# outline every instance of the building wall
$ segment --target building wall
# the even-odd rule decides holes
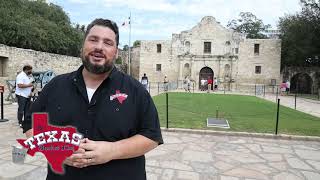
[[[140,81],[139,77],[140,71],[140,47],[135,47],[137,48],[132,48],[131,51],[131,55],[130,53],[131,59],[131,67],[130,65],[131,76]]]
[[[212,17],[206,16],[195,26],[189,30],[183,31],[178,34],[173,34],[171,40],[163,41],[164,40],[145,41],[141,41],[141,48],[139,49],[140,59],[135,61],[140,63],[139,70],[139,80],[145,72],[151,81],[162,82],[164,75],[167,75],[171,81],[181,80],[185,78],[186,73],[185,64],[189,64],[191,79],[198,83],[200,70],[205,67],[209,67],[214,71],[214,76],[221,82],[228,82],[233,89],[238,84],[250,84],[261,83],[270,84],[272,79],[276,79],[277,82],[280,82],[281,40],[269,39],[245,39],[244,35],[225,28]],[[211,53],[205,53],[204,51],[204,42],[211,42]],[[260,44],[259,55],[254,55],[254,44]],[[261,66],[261,74],[255,74],[255,66]],[[157,44],[161,44],[162,49],[161,53],[157,53]],[[161,64],[161,72],[156,71],[156,64]],[[230,68],[229,73],[226,71],[226,66]]]
[[[258,83],[271,84],[271,79],[276,79],[276,82],[279,83],[281,79],[280,78],[281,51],[281,40],[267,39],[247,39],[240,43],[240,47],[238,67],[237,83]],[[254,44],[260,44],[259,55],[254,55]],[[261,66],[261,74],[255,74],[255,66]]]
[[[5,94],[8,94],[7,89],[6,80],[15,80],[17,73],[18,72],[22,71],[23,66],[28,64],[33,66],[33,71],[42,71],[51,70],[55,72],[56,74],[60,74],[75,71],[82,63],[80,58],[67,56],[48,53],[26,49],[11,47],[1,44],[0,45],[0,59],[6,59],[6,64],[3,68],[6,72],[5,76],[0,77],[0,84],[5,86],[6,89]]]
[[[171,57],[171,41],[166,41],[163,40],[159,41],[141,41],[140,58],[140,63],[139,78],[140,80],[143,75],[145,72],[151,82],[162,82],[166,74],[169,80],[169,81],[178,79],[178,71],[179,71],[177,62],[173,61]],[[157,44],[161,44],[161,53],[157,53]],[[156,66],[157,64],[161,64],[161,71],[156,71]]]
[[[2,75],[2,69],[5,75],[0,77],[0,84],[5,86],[6,89],[5,94],[8,94],[7,89],[6,80],[15,80],[17,73],[18,72],[22,71],[23,66],[28,64],[32,66],[34,71],[41,71],[52,70],[57,75],[66,73],[71,72],[77,70],[82,63],[80,58],[43,52],[26,49],[12,47],[0,44],[0,75]],[[122,70],[122,67],[116,66],[121,70]]]

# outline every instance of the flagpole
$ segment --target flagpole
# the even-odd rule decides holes
[[[129,23],[129,45],[128,52],[129,50],[128,55],[128,74],[131,75],[131,47],[130,49],[131,43],[131,22],[132,24],[131,19],[131,12],[130,10]]]

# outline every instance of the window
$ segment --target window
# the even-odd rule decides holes
[[[235,48],[235,54],[238,54],[239,52],[239,48]]]
[[[157,44],[157,53],[161,53],[161,44]]]
[[[0,55],[0,77],[6,77],[7,75],[7,70],[8,58],[6,57],[1,57]]]
[[[259,52],[260,44],[254,44],[254,53],[255,55],[259,55]]]
[[[161,71],[161,64],[156,64],[156,71]]]
[[[211,42],[204,42],[204,53],[211,53]]]
[[[255,73],[257,74],[261,74],[261,66],[255,66]]]

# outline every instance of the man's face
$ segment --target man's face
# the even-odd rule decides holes
[[[102,26],[94,25],[90,30],[84,42],[83,48],[81,53],[81,57],[84,67],[90,72],[96,74],[102,74],[108,72],[112,69],[115,58],[116,60],[117,54],[116,35],[110,28]]]
[[[32,69],[28,70],[26,72],[27,76],[28,75],[32,74]]]

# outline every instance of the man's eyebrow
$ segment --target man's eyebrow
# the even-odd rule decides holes
[[[91,38],[100,39],[100,37],[96,35],[89,35],[88,38]],[[101,39],[105,41],[109,41],[116,42],[110,38],[106,37]]]
[[[89,35],[88,38],[94,38],[98,39],[99,37],[96,35]]]

